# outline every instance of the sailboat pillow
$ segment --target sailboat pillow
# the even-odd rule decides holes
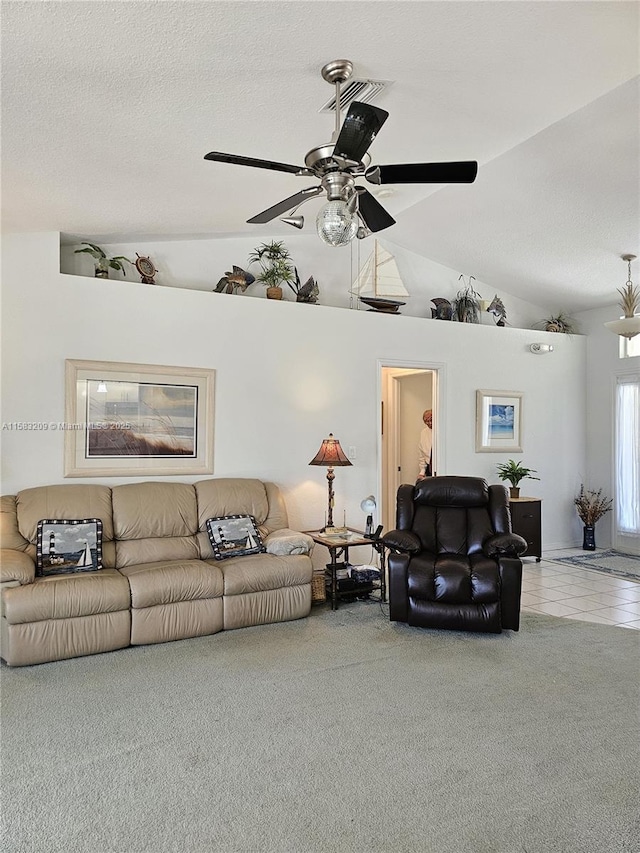
[[[266,551],[254,517],[250,515],[230,515],[228,516],[210,518],[205,523],[216,561],[234,557],[260,553]]]
[[[54,519],[40,520],[37,525],[36,542],[36,576],[43,576],[102,570],[102,523],[101,519],[92,519]]]

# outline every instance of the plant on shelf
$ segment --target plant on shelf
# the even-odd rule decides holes
[[[595,526],[596,522],[612,509],[612,499],[602,496],[602,488],[597,491],[593,490],[586,490],[583,483],[581,485],[579,494],[574,501],[578,514],[584,525],[583,538],[583,550],[595,550]]]
[[[501,463],[497,465],[499,479],[511,483],[510,495],[513,499],[519,497],[519,490],[518,485],[522,479],[527,478],[537,480],[541,479],[533,475],[538,471],[524,466],[520,463],[511,459],[506,463]]]
[[[476,278],[473,276],[469,276],[469,281],[462,290],[458,291],[453,304],[453,318],[459,322],[474,323],[479,323],[480,311],[480,294],[476,292],[471,283]],[[464,277],[461,273],[459,277],[464,283]]]
[[[542,327],[544,331],[566,334],[575,334],[575,321],[562,312],[558,314],[549,316],[533,325]]]
[[[121,271],[126,278],[126,273],[123,262],[126,262],[133,265],[134,262],[123,256],[115,256],[111,258],[107,257],[106,253],[98,246],[84,241],[82,244],[88,248],[78,249],[73,253],[88,253],[95,259],[95,277],[105,278],[109,278],[109,268]]]
[[[259,263],[262,269],[256,276],[256,280],[262,282],[267,288],[267,298],[274,299],[282,299],[283,293],[281,284],[294,282],[294,269],[290,261],[290,255],[282,241],[273,241],[269,243],[263,243],[255,249],[249,256],[249,264]]]

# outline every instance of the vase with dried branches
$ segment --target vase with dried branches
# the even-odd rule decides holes
[[[606,497],[602,495],[602,489],[596,490],[587,490],[582,483],[579,494],[574,500],[578,514],[584,525],[583,536],[583,550],[596,550],[595,537],[595,526],[596,522],[612,509],[612,499]]]

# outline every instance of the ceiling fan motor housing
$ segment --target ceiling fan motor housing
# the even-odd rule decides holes
[[[327,194],[328,201],[334,201],[347,200],[351,194],[352,189],[355,183],[353,178],[349,175],[343,172],[330,172],[323,177],[321,183]]]

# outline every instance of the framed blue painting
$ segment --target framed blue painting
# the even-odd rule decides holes
[[[513,391],[496,391],[483,389],[476,392],[476,452],[522,452],[522,423],[523,393]]]

